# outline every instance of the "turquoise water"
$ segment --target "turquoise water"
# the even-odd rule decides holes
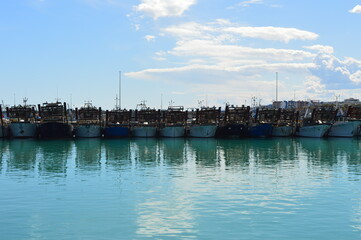
[[[88,140],[57,140],[51,141],[29,140],[0,140],[0,239],[339,239],[361,239],[361,139],[256,139],[228,140],[206,139],[153,139],[113,140],[92,139]]]

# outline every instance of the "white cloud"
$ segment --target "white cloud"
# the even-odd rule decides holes
[[[264,61],[278,61],[283,62],[300,60],[313,57],[317,55],[304,51],[300,50],[285,49],[265,48],[257,48],[245,47],[237,45],[224,44],[215,42],[210,40],[190,40],[186,41],[178,41],[176,47],[172,49],[169,53],[177,56],[200,57],[205,57],[210,58],[211,61],[219,62],[219,60],[223,59],[227,65],[232,64],[233,60],[246,59],[250,60],[253,59],[261,59]]]
[[[256,76],[262,72],[273,73],[277,71],[277,69],[283,69],[283,72],[289,72],[293,73],[298,72],[303,72],[308,69],[317,67],[311,63],[285,63],[281,64],[277,63],[278,64],[260,64],[237,66],[205,65],[207,64],[196,64],[188,65],[180,67],[166,68],[159,68],[147,69],[135,72],[131,72],[125,73],[126,76],[136,78],[146,79],[150,80],[155,79],[162,81],[166,80],[168,77],[163,78],[162,75],[166,73],[178,74],[181,73],[188,74],[197,72],[203,74],[209,74],[211,75],[216,72],[230,73],[239,76]],[[193,78],[185,78],[180,81],[187,82],[193,82]],[[212,79],[216,80],[218,78],[214,78],[217,74],[215,76],[202,80],[205,81],[212,81]]]
[[[218,19],[215,23],[204,24],[204,25],[193,22],[184,23],[179,25],[171,26],[163,29],[163,31],[181,39],[192,39],[197,38],[210,39],[214,39],[214,37],[221,39],[226,39],[235,41],[240,38],[254,38],[266,40],[280,41],[286,43],[292,40],[314,40],[318,38],[317,34],[312,32],[301,30],[294,28],[290,28],[274,27],[270,26],[266,27],[243,27],[233,23],[227,20]]]
[[[146,35],[144,38],[149,42],[155,39],[156,37],[152,35]]]
[[[175,91],[171,92],[171,94],[176,95],[183,95],[186,93],[184,92],[178,92]]]
[[[325,92],[325,85],[324,85],[320,82],[323,81],[319,78],[315,76],[311,75],[311,76],[306,77],[305,85],[307,89],[307,92],[312,93],[314,93],[321,94]]]
[[[305,49],[308,49],[318,51],[320,53],[333,54],[334,50],[332,46],[318,45],[314,45],[310,46],[304,46]]]
[[[356,83],[361,83],[361,68],[360,70],[350,75],[350,80]]]
[[[248,7],[253,4],[261,4],[265,3],[261,0],[251,0],[247,1],[244,1],[239,3],[238,6],[244,7]]]
[[[302,61],[306,59],[310,60],[317,55],[308,51],[289,49],[263,48],[251,47],[238,44],[245,37],[251,37],[266,40],[278,40],[282,42],[287,42],[292,39],[305,40],[310,40],[319,36],[313,33],[292,28],[260,27],[240,27],[230,21],[217,18],[216,22],[205,24],[201,24],[193,22],[184,23],[179,25],[172,26],[162,29],[164,34],[173,36],[178,40],[175,47],[167,52],[168,54],[180,57],[202,59],[210,64],[233,66],[242,63],[248,63],[256,61],[262,63],[273,61],[285,62],[288,61]]]
[[[356,5],[353,9],[349,10],[350,13],[361,13],[361,5]]]
[[[182,16],[185,11],[189,9],[192,5],[196,4],[196,0],[183,0],[179,1],[171,0],[141,0],[142,3],[136,6],[135,5],[135,10],[139,12],[143,12],[145,14],[152,17],[155,20],[161,17],[178,17]]]
[[[223,98],[229,98],[238,101],[253,92],[259,92],[264,99],[272,100],[273,92],[269,90],[274,82],[274,73],[278,72],[283,76],[288,76],[283,79],[283,94],[292,99],[294,95],[288,90],[293,89],[300,89],[298,95],[314,97],[330,94],[339,89],[353,89],[361,87],[361,62],[352,58],[347,58],[340,60],[333,55],[334,51],[333,47],[319,44],[289,48],[287,43],[292,40],[305,41],[312,41],[318,39],[318,34],[294,28],[270,27],[244,27],[224,19],[218,19],[213,22],[204,24],[190,22],[163,28],[157,36],[174,37],[176,45],[171,49],[155,52],[155,59],[164,61],[168,60],[168,68],[152,68],[139,71],[126,73],[128,77],[184,86],[188,86],[188,93],[193,97],[192,89],[209,92],[209,97],[213,96],[215,101],[220,101],[219,96],[224,94]],[[279,41],[275,47],[274,41]],[[255,39],[250,42],[249,38]]]
[[[309,69],[312,74],[320,79],[321,83],[325,86],[326,89],[336,90],[337,89],[347,89],[360,88],[361,86],[359,83],[361,83],[361,61],[351,58],[345,58],[345,60],[341,60],[330,54],[326,54],[320,53],[314,60],[315,65]]]
[[[294,28],[289,28],[275,27],[270,26],[266,27],[233,27],[225,28],[223,31],[233,33],[241,37],[256,38],[267,40],[283,41],[287,43],[291,40],[314,40],[318,38],[317,34],[307,31],[301,30]]]

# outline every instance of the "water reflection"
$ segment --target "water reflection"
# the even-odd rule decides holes
[[[154,166],[159,165],[160,161],[160,151],[158,142],[159,140],[158,139],[148,138],[141,138],[143,139],[138,139],[132,140],[131,145],[131,151],[133,155],[134,153],[134,158],[133,158],[136,164],[142,167],[147,166]]]
[[[326,230],[338,229],[340,239],[356,239],[354,233],[360,233],[360,204],[361,156],[359,139],[281,139],[238,139],[234,140],[214,139],[89,139],[45,141],[32,140],[0,141],[1,180],[0,191],[4,193],[0,202],[11,210],[3,212],[3,219],[14,219],[7,227],[25,229],[35,221],[39,232],[46,233],[59,226],[65,226],[71,233],[78,233],[81,239],[91,236],[95,238],[108,238],[101,235],[91,235],[108,231],[128,239],[192,238],[197,239],[238,239],[241,231],[246,239],[286,239],[284,232],[288,232],[288,236],[298,235],[300,239],[310,239],[304,232],[313,233],[327,222]],[[31,180],[21,181],[29,172],[35,173]],[[90,235],[80,235],[90,229]],[[93,224],[89,223],[90,218],[95,219]],[[37,216],[37,221],[28,217]],[[47,179],[57,179],[52,183]],[[24,239],[32,238],[25,234]],[[14,218],[13,212],[20,216]],[[323,238],[322,232],[317,239]],[[44,238],[50,238],[44,233]]]
[[[162,153],[162,157],[164,160],[164,164],[172,166],[177,166],[182,165],[186,163],[185,152],[186,154],[186,140],[184,139],[176,139],[168,138],[163,140],[159,142],[159,144],[163,154]]]
[[[116,170],[120,170],[124,165],[131,165],[131,143],[132,142],[127,139],[104,139],[102,143],[102,148],[103,148],[105,152],[105,156],[106,164],[107,166],[112,167]]]
[[[2,171],[3,167],[3,158],[4,160],[7,152],[8,146],[8,141],[5,140],[0,138],[0,172]]]
[[[60,176],[65,177],[67,170],[67,162],[70,156],[71,157],[73,141],[69,140],[51,140],[49,141],[43,140],[38,141],[39,153],[39,157],[38,170],[40,175],[47,175]]]
[[[315,166],[320,166],[329,169],[335,165],[346,164],[350,166],[360,166],[361,162],[360,143],[361,143],[359,139],[334,138],[324,139],[313,139],[301,138],[297,139],[298,145],[299,150],[309,163]]]
[[[188,160],[196,161],[195,162],[196,164],[200,166],[209,167],[219,166],[219,157],[217,153],[218,153],[218,140],[216,139],[200,139],[194,138],[188,140],[188,149],[187,156]],[[188,159],[191,157],[193,159]]]
[[[36,162],[37,152],[38,147],[37,146],[36,140],[32,140],[30,139],[28,140],[15,140],[9,141],[9,149],[8,168],[9,171],[16,170],[20,170],[24,171],[33,170],[35,166]]]
[[[249,147],[247,141],[245,140],[232,139],[228,140],[224,139],[220,139],[218,143],[219,143],[219,155],[224,161],[226,166],[238,166],[245,167],[249,166]]]
[[[88,170],[100,170],[101,164],[101,139],[78,139],[73,143],[75,143],[76,151],[76,167],[81,169]]]
[[[0,140],[0,166],[5,167],[10,170],[37,171],[47,173],[61,173],[65,174],[68,163],[74,160],[75,168],[85,169],[93,171],[101,171],[102,160],[108,166],[120,169],[124,166],[133,166],[148,167],[164,165],[169,167],[184,166],[196,166],[201,169],[203,167],[217,168],[221,167],[227,169],[232,167],[268,169],[283,168],[304,168],[330,171],[333,166],[342,166],[352,173],[361,173],[361,157],[361,141],[357,139],[343,139],[335,138],[323,139],[301,138],[291,139],[277,138],[273,139],[243,139],[231,140],[219,139],[136,139],[132,140],[126,139],[111,140],[97,139],[58,140],[50,141],[28,140]]]

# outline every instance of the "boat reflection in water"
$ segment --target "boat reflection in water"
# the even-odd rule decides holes
[[[68,166],[67,168],[68,161],[74,157],[74,153],[72,151],[73,141],[67,140],[59,140],[47,141],[41,140],[43,141],[37,141],[39,150],[38,163],[37,162],[39,174],[42,176],[52,175],[50,176],[67,177],[67,172]]]
[[[345,139],[331,138],[326,140],[318,138],[230,139],[184,139],[180,138],[162,139],[93,139],[66,139],[50,141],[28,139],[0,140],[0,186],[2,211],[1,216],[5,223],[1,237],[5,239],[30,239],[37,235],[47,240],[65,235],[74,238],[116,239],[120,237],[126,239],[239,239],[240,231],[245,239],[322,239],[325,234],[332,239],[358,239],[360,230],[361,139]]]
[[[186,157],[187,147],[187,143],[188,141],[182,138],[165,138],[158,142],[160,143],[159,144],[160,151],[162,154],[162,158],[164,162],[165,165],[174,166],[178,166],[186,163],[187,161]]]
[[[134,164],[138,165],[140,167],[150,166],[154,166],[159,165],[160,161],[161,151],[159,147],[159,140],[154,138],[142,138],[134,140],[131,143],[131,153],[134,154],[131,159],[134,159]]]
[[[17,171],[21,170],[22,171],[26,171],[27,173],[31,172],[35,173],[34,171],[36,164],[37,159],[37,155],[39,148],[38,144],[36,140],[28,139],[24,140],[15,140],[9,141],[9,149],[8,170],[11,171],[15,170]]]
[[[105,157],[106,165],[107,168],[110,168],[116,171],[122,170],[123,168],[127,169],[131,167],[132,166],[131,151],[131,140],[127,139],[104,139],[102,142],[102,148],[105,153]]]
[[[75,159],[76,167],[83,170],[100,170],[101,164],[101,139],[79,139],[75,141],[74,142],[76,150],[76,157]]]
[[[187,159],[190,160],[194,161],[196,165],[208,167],[213,166],[217,166],[218,164],[217,146],[218,142],[217,139],[212,138],[206,139],[200,139],[194,138],[187,141],[188,145],[187,152]]]
[[[10,142],[6,141],[2,140],[4,139],[0,139],[0,173],[2,170],[3,166],[3,162],[4,158],[5,160],[7,159],[8,151],[8,143]]]

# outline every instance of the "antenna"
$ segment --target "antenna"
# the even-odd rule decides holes
[[[159,109],[162,109],[163,96],[162,92],[161,94],[161,108]]]
[[[119,109],[121,109],[121,71],[119,71]]]
[[[72,103],[72,94],[70,94],[70,109],[73,109],[72,106],[73,108]]]
[[[118,101],[119,99],[117,93],[116,95],[116,99],[115,97],[116,105],[115,106],[116,110],[119,110],[120,109],[118,105]]]
[[[26,105],[28,100],[29,99],[25,97],[24,99],[23,97],[23,101],[25,107]]]
[[[276,72],[276,101],[278,101],[278,72]]]
[[[296,101],[295,96],[295,88],[294,91],[294,101]]]

